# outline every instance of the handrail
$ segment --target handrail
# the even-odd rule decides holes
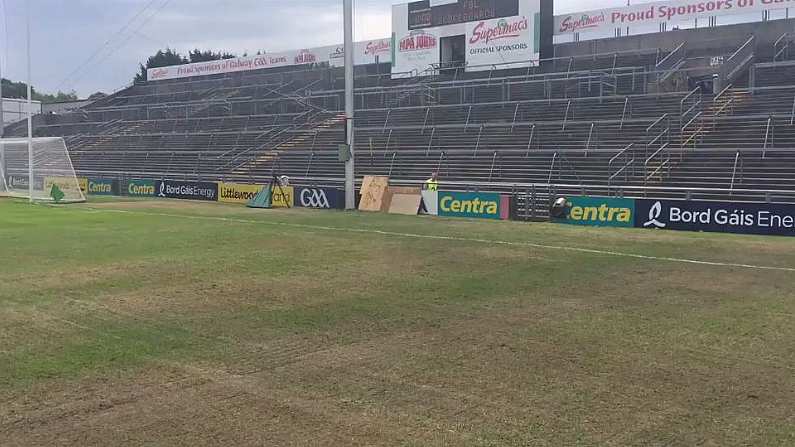
[[[648,132],[657,125],[661,122],[668,117],[669,113],[665,113],[648,127],[647,126],[646,132]]]
[[[593,132],[595,127],[595,123],[592,122],[591,125],[585,149],[585,156],[587,156],[592,138]]]
[[[494,151],[492,161],[489,177],[488,181],[491,181],[493,177],[494,168],[495,166],[498,153],[497,151]]]
[[[531,126],[530,131],[530,135],[527,147],[526,157],[530,157],[529,156],[531,150],[532,142],[534,137],[536,125],[534,122]]]
[[[628,106],[629,102],[629,97],[626,97],[625,100],[621,118],[621,123],[620,121],[619,129],[623,129],[623,126]]]
[[[481,124],[477,139],[475,148],[473,153],[473,157],[474,159],[477,155],[482,135],[483,130],[485,126]]]
[[[727,101],[716,110],[713,114],[713,115],[717,117],[719,115],[724,111],[731,105],[733,104],[735,98],[731,98]]]
[[[662,144],[660,148],[656,150],[653,154],[646,159],[643,166],[647,166],[650,161],[658,154],[669,146],[669,142],[665,142],[667,143]]]
[[[733,193],[735,182],[738,164],[742,162],[740,150],[736,152],[731,180],[730,187],[729,191],[731,196],[732,191]]]
[[[468,112],[467,117],[464,128],[467,129],[466,128],[469,124],[470,119],[473,105],[470,105]]]
[[[548,184],[551,184],[551,180],[553,175],[554,167],[557,160],[558,154],[557,150],[553,155],[553,159],[551,164],[550,167],[548,179]]]
[[[389,149],[390,144],[393,131],[393,129],[390,129],[389,133],[385,147],[383,157],[386,158],[387,153]]]
[[[635,158],[633,158],[630,160],[617,171],[612,175],[608,178],[608,185],[610,185],[611,184],[613,179],[619,175],[624,171],[629,168],[630,165],[634,164],[635,160]]]
[[[695,88],[686,95],[680,101],[680,108],[684,108],[684,103],[693,95],[701,90],[701,86],[698,86]]]
[[[425,127],[426,127],[429,115],[430,109],[430,107],[427,107],[426,110],[425,118],[424,120],[422,129],[421,134],[424,134]]]
[[[511,133],[513,133],[514,128],[519,109],[520,103],[517,103],[515,109],[512,122],[511,129]]]
[[[703,112],[700,111],[691,118],[687,123],[682,126],[682,129],[686,129],[688,127],[697,119],[702,116]]]
[[[772,116],[768,118],[768,119],[766,127],[765,138],[763,147],[762,158],[764,159],[766,156],[766,151],[768,144],[769,138],[771,135],[771,128],[773,121],[773,120]]]
[[[670,58],[675,54],[681,49],[683,48],[686,43],[687,42],[683,42],[673,50],[664,58],[658,62],[655,66],[655,68],[659,68],[661,66]]]
[[[392,108],[388,109],[382,132],[382,136],[385,133],[388,125],[388,121],[391,114]]]
[[[562,131],[565,131],[566,124],[568,119],[568,115],[571,104],[571,100],[569,100],[566,107],[565,111],[564,116],[562,127]]]
[[[634,143],[630,143],[630,144],[620,151],[613,157],[610,159],[608,164],[609,166],[619,157],[629,150],[634,146]]]
[[[717,102],[720,98],[723,95],[733,87],[734,86],[730,83],[713,98],[713,102]]]
[[[777,62],[780,55],[786,51],[789,47],[790,42],[788,40],[779,51],[778,47],[782,40],[787,38],[789,34],[788,32],[785,32],[774,42],[773,47],[774,52],[773,61]]]
[[[780,42],[787,37],[789,33],[788,32],[784,32],[774,43],[774,48],[777,47]]]
[[[726,61],[726,63],[730,62],[734,58],[743,50],[750,44],[755,40],[755,36],[751,35],[745,42],[745,43],[738,48]]]
[[[793,104],[791,113],[790,126],[795,125],[795,95],[793,98]]]
[[[426,151],[426,157],[428,156],[431,148],[433,139],[435,134],[436,127],[433,127],[432,130],[431,136],[430,136],[428,145]]]

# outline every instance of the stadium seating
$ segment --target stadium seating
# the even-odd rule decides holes
[[[765,61],[760,50],[754,65],[716,94],[706,86],[687,82],[688,75],[702,72],[685,61],[669,70],[666,62],[680,55],[649,50],[553,59],[531,68],[466,72],[461,69],[439,70],[426,76],[392,80],[386,65],[374,66],[357,72],[355,157],[358,175],[388,174],[398,183],[417,184],[436,170],[449,188],[531,191],[543,198],[564,193],[601,193],[682,197],[770,199],[792,200],[795,178],[795,92],[791,65],[780,51]],[[275,170],[299,183],[341,185],[344,167],[337,159],[338,147],[345,140],[341,69],[310,65],[299,67],[136,84],[70,114],[36,116],[35,136],[65,136],[77,171],[85,176],[154,177],[261,182]],[[24,135],[24,124],[8,126],[7,135]]]

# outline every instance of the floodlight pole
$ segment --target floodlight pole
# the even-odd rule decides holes
[[[0,138],[4,137],[4,106],[3,102],[2,73],[2,64],[3,62],[1,57],[0,60]]]
[[[353,34],[353,11],[352,0],[343,0],[344,6],[344,33],[345,77],[345,118],[347,139],[346,143],[350,152],[349,158],[345,164],[345,206],[346,210],[352,210],[356,208],[355,201],[355,178],[354,155],[354,57]]]
[[[33,204],[33,188],[34,184],[33,165],[33,146],[32,123],[32,106],[31,65],[31,44],[30,17],[31,13],[30,2],[27,2],[26,32],[27,62],[27,119],[28,141],[29,195],[29,202]]]

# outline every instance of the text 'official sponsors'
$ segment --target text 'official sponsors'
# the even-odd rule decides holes
[[[218,184],[213,182],[188,182],[180,181],[160,180],[155,183],[156,197],[193,200],[214,201],[218,201]]]

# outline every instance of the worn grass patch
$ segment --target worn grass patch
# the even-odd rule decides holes
[[[9,200],[0,203],[0,445],[111,444],[211,445],[790,445],[795,443],[795,286],[791,272],[690,264],[487,242],[491,240],[589,248],[653,256],[784,267],[795,267],[795,242],[790,239],[571,227],[567,226],[291,210],[256,211],[234,206],[168,201],[103,202],[64,207],[33,206]],[[449,236],[483,241],[404,237],[395,233]],[[349,230],[383,230],[389,235]]]

